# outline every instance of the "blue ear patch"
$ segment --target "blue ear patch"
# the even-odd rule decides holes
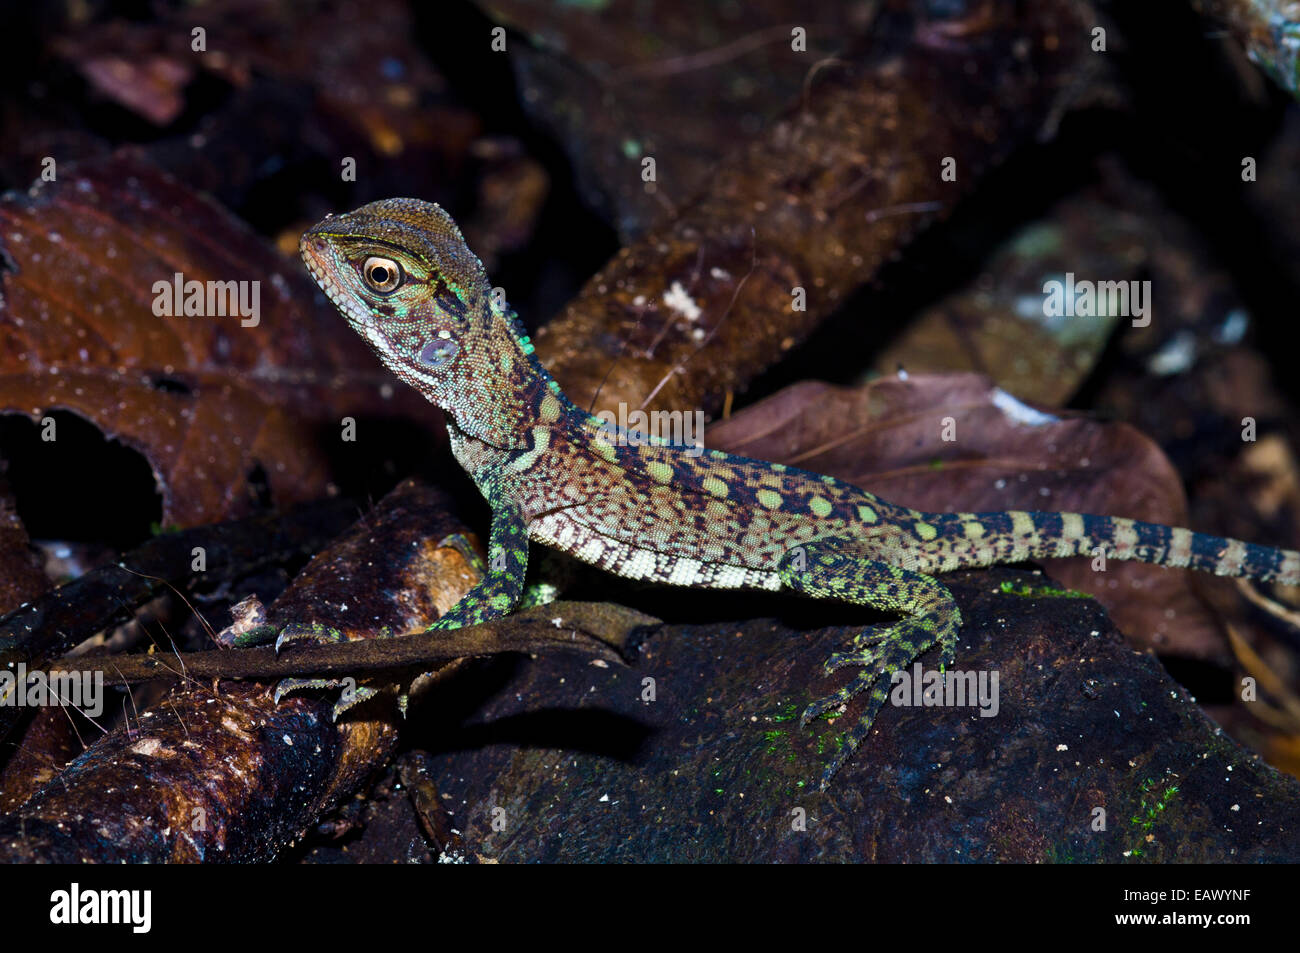
[[[432,368],[442,367],[450,363],[460,352],[460,345],[453,339],[437,339],[426,345],[421,351],[418,357],[420,362]]]

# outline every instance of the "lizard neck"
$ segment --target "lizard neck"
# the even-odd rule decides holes
[[[588,415],[581,412],[565,396],[557,383],[537,358],[532,344],[513,310],[492,308],[485,330],[470,346],[458,367],[458,371],[443,390],[441,403],[458,438],[479,441],[499,451],[526,450],[533,444],[535,427],[562,427],[565,419],[586,419]]]

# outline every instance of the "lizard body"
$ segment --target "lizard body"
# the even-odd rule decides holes
[[[935,573],[1039,558],[1089,555],[1102,546],[1109,557],[1300,584],[1300,554],[1125,518],[1060,512],[926,513],[893,504],[832,477],[714,451],[694,455],[660,441],[632,442],[617,439],[602,421],[572,404],[540,363],[514,314],[494,302],[484,269],[443,209],[417,199],[392,199],[324,220],[304,234],[299,247],[309,271],[334,304],[392,371],[445,411],[452,451],[493,508],[489,566],[482,581],[434,625],[442,629],[485,621],[508,613],[520,600],[531,539],[623,577],[676,585],[711,588],[787,589],[901,613],[900,622],[859,634],[851,650],[831,656],[826,672],[851,665],[860,671],[845,687],[807,706],[804,723],[867,692],[866,709],[823,775],[822,788],[865,736],[891,685],[889,676],[937,643],[944,666],[952,664],[962,615]]]

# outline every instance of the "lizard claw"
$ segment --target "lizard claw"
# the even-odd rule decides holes
[[[823,664],[824,674],[829,675],[843,667],[852,666],[866,668],[874,665],[876,661],[876,653],[871,650],[841,652],[833,653]]]
[[[380,693],[382,689],[359,683],[356,678],[349,676],[334,677],[288,677],[281,680],[275,688],[274,699],[276,705],[288,695],[304,691],[324,689],[340,689],[339,695],[331,710],[331,720],[336,721],[345,712]],[[338,629],[314,622],[310,623],[291,623],[282,627],[274,641],[277,654],[285,648],[301,643],[320,645],[336,644],[348,641],[347,635]],[[408,701],[406,691],[401,691],[397,699],[399,710],[405,718]],[[391,632],[385,627],[376,637],[391,637]],[[453,621],[448,627],[456,627]]]
[[[362,685],[355,685],[350,687],[346,687],[333,707],[331,714],[331,720],[337,722],[339,716],[355,706],[373,697],[379,693],[378,689]]]
[[[308,690],[338,688],[342,690],[331,712],[331,720],[336,721],[340,715],[361,702],[377,694],[377,690],[366,686],[359,686],[354,678],[300,678],[290,677],[281,680],[276,686],[274,700],[276,704],[289,694]],[[346,641],[346,636],[339,630],[316,623],[290,623],[281,629],[275,641],[275,650],[277,654],[286,647],[296,643],[321,644],[331,644]]]
[[[853,637],[852,643],[855,648],[861,649],[867,646],[878,645],[888,640],[892,627],[887,625],[875,625],[866,628]]]
[[[810,722],[815,720],[830,710],[846,706],[853,696],[850,685],[841,688],[831,694],[815,700],[806,706],[800,717],[800,728],[805,728]]]
[[[275,690],[274,700],[277,705],[285,696],[301,691],[336,688],[342,689],[331,711],[331,721],[337,721],[340,716],[355,706],[379,694],[379,689],[364,685],[358,685],[355,679],[348,677],[339,679],[327,678],[285,678],[278,683]]]
[[[277,684],[274,695],[274,701],[276,705],[285,697],[296,692],[313,689],[323,689],[337,687],[346,687],[345,681],[337,679],[311,678],[284,678]]]
[[[346,640],[342,632],[336,629],[327,627],[317,623],[291,623],[281,629],[275,641],[275,650],[277,655],[286,646],[295,642],[306,641],[315,644],[328,644],[342,642]]]

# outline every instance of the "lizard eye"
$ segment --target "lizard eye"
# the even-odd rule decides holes
[[[394,260],[381,257],[373,256],[366,259],[362,268],[363,277],[372,290],[382,293],[394,292],[401,283],[403,277],[400,265]]]

